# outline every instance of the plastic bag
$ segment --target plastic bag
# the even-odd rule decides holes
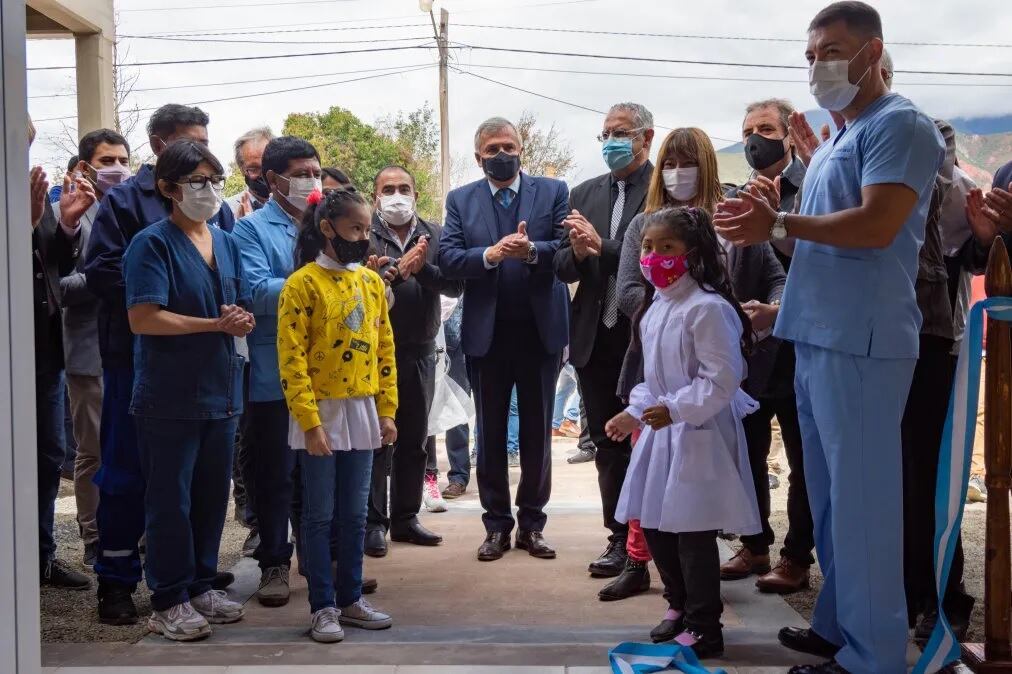
[[[448,376],[442,360],[437,364],[433,399],[428,419],[428,435],[439,435],[450,429],[462,424],[471,423],[475,414],[475,406],[469,395],[455,382]]]

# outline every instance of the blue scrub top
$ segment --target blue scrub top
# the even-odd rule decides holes
[[[138,416],[158,418],[198,420],[227,418],[242,413],[242,376],[245,359],[236,354],[234,337],[222,332],[207,332],[180,336],[138,336],[134,355],[135,377],[130,412]],[[200,318],[218,318],[222,304],[236,304],[249,308],[251,299],[237,244],[231,235],[216,227],[211,227],[215,269],[208,266],[195,246],[182,231],[167,218],[137,232],[123,257],[127,308],[142,304],[156,304],[171,312]]]
[[[904,184],[919,194],[917,204],[890,245],[880,249],[850,249],[802,241],[797,243],[774,332],[777,337],[855,355],[879,358],[917,358],[921,317],[914,290],[917,274],[919,249],[924,240],[925,226],[934,180],[944,158],[944,142],[932,120],[905,98],[897,94],[887,94],[868,107],[857,120],[842,129],[814,154],[802,188],[801,215],[821,216],[862,205],[861,188],[878,184]]]

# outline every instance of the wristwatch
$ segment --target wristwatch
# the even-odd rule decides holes
[[[787,214],[786,212],[781,211],[778,212],[775,220],[770,229],[770,238],[775,241],[781,241],[787,238],[788,234],[785,222]]]
[[[533,242],[529,242],[528,247],[528,253],[524,263],[529,264],[534,264],[537,260],[537,250],[536,246]]]

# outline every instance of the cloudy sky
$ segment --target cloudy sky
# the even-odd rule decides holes
[[[435,0],[450,12],[450,40],[467,47],[452,50],[454,71],[450,76],[451,153],[456,157],[470,158],[474,128],[491,114],[515,118],[530,109],[545,126],[554,122],[575,150],[577,167],[569,179],[576,182],[604,172],[596,136],[603,115],[582,109],[605,110],[614,102],[629,100],[643,103],[654,113],[657,127],[699,126],[712,135],[718,148],[739,138],[743,107],[754,98],[784,96],[803,109],[813,108],[805,69],[763,68],[540,55],[472,48],[486,47],[660,59],[793,66],[805,66],[803,41],[808,20],[826,3],[822,0],[764,3],[732,1],[619,0]],[[148,0],[118,0],[120,60],[129,63],[398,48],[390,51],[271,59],[130,67],[127,72],[139,74],[131,102],[146,109],[170,102],[197,103],[211,115],[210,144],[218,157],[230,158],[232,141],[246,129],[265,124],[279,130],[287,113],[321,111],[339,104],[370,123],[382,116],[439,102],[435,49],[405,48],[432,44],[432,26],[413,0],[175,0],[171,3]],[[1012,113],[1012,14],[995,10],[994,0],[914,3],[903,0],[877,1],[897,72],[895,87],[936,117],[994,116]],[[28,72],[29,109],[33,119],[71,118],[64,121],[39,121],[40,139],[33,148],[32,160],[51,169],[67,160],[47,139],[62,135],[64,122],[74,128],[73,70],[39,70]],[[28,43],[28,67],[73,65],[74,52],[71,40],[35,40]],[[664,34],[656,36],[512,30],[517,27]],[[902,73],[906,70],[1010,74],[1004,77]],[[571,105],[511,89],[504,84],[567,102]],[[259,96],[255,94],[299,87],[299,91]],[[937,42],[1005,46],[939,46]],[[198,41],[180,41],[180,32]],[[130,139],[139,145],[144,133]]]

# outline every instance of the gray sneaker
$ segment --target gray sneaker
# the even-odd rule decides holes
[[[151,632],[159,634],[170,640],[181,641],[191,641],[205,638],[211,634],[211,628],[207,620],[193,608],[190,602],[183,602],[163,611],[153,611],[148,621],[148,627]]]
[[[967,503],[974,503],[978,502],[983,503],[987,503],[987,489],[984,480],[981,476],[973,476],[969,479],[966,499]]]
[[[360,598],[357,602],[340,610],[339,622],[344,625],[349,625],[369,630],[375,630],[386,629],[392,626],[392,621],[391,617],[374,609],[364,598]]]
[[[257,598],[261,605],[269,607],[279,607],[287,604],[290,596],[289,575],[289,568],[284,566],[266,568],[262,573],[260,584],[260,588],[257,592]]]
[[[218,624],[234,623],[244,618],[244,610],[242,605],[228,599],[224,591],[216,590],[211,590],[196,597],[191,597],[192,607],[203,616],[209,623]]]
[[[333,607],[327,607],[317,611],[313,615],[311,634],[313,640],[323,643],[333,643],[342,641],[345,635],[339,621],[341,613],[339,610]]]

